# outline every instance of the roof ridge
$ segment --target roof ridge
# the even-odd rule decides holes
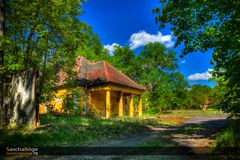
[[[143,88],[144,88],[144,87],[133,80],[121,71],[117,69],[112,65],[106,61],[105,62],[115,70],[125,77],[129,80],[137,85],[138,85]],[[109,77],[108,76],[108,78],[109,78]]]
[[[108,71],[106,67],[107,62],[104,60],[103,61],[102,60],[105,72],[107,79],[109,79],[109,75]],[[100,61],[100,62],[101,62],[101,61]]]
[[[102,61],[97,61],[95,62],[89,62],[92,64],[102,63]]]

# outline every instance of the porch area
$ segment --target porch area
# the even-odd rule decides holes
[[[136,116],[141,117],[142,115],[142,97],[141,95],[142,91],[137,89],[129,88],[131,87],[112,85],[106,85],[108,86],[103,86],[93,87],[88,89],[88,106],[92,113],[93,111],[96,116],[106,117],[107,119],[111,117],[121,117],[125,116],[134,117]]]

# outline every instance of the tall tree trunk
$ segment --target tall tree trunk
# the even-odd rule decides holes
[[[3,104],[4,100],[4,78],[2,73],[0,73],[0,92],[1,90],[0,95],[0,125],[1,127],[4,123],[5,118],[4,113],[4,108]],[[4,0],[0,0],[0,35],[1,37],[4,36],[5,28],[5,18],[4,3],[5,3]],[[0,50],[0,70],[4,65],[4,51],[2,50]]]

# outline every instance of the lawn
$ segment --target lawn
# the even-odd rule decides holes
[[[0,138],[1,136],[0,144],[1,146],[8,145],[18,145],[25,146],[23,145],[32,146],[76,146],[95,141],[99,139],[113,137],[122,134],[134,133],[139,132],[146,129],[145,124],[141,120],[135,119],[113,119],[109,120],[101,119],[95,119],[87,117],[79,116],[63,116],[45,115],[41,117],[41,127],[33,130],[26,127],[18,129],[6,129],[0,131]]]

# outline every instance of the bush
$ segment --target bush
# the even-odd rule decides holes
[[[148,108],[143,112],[147,115],[153,115],[160,114],[160,112],[161,112],[159,108],[154,107],[150,107]]]
[[[233,120],[228,128],[226,129],[217,136],[217,140],[216,147],[217,149],[225,147],[240,147],[240,125],[239,127],[240,120]]]

